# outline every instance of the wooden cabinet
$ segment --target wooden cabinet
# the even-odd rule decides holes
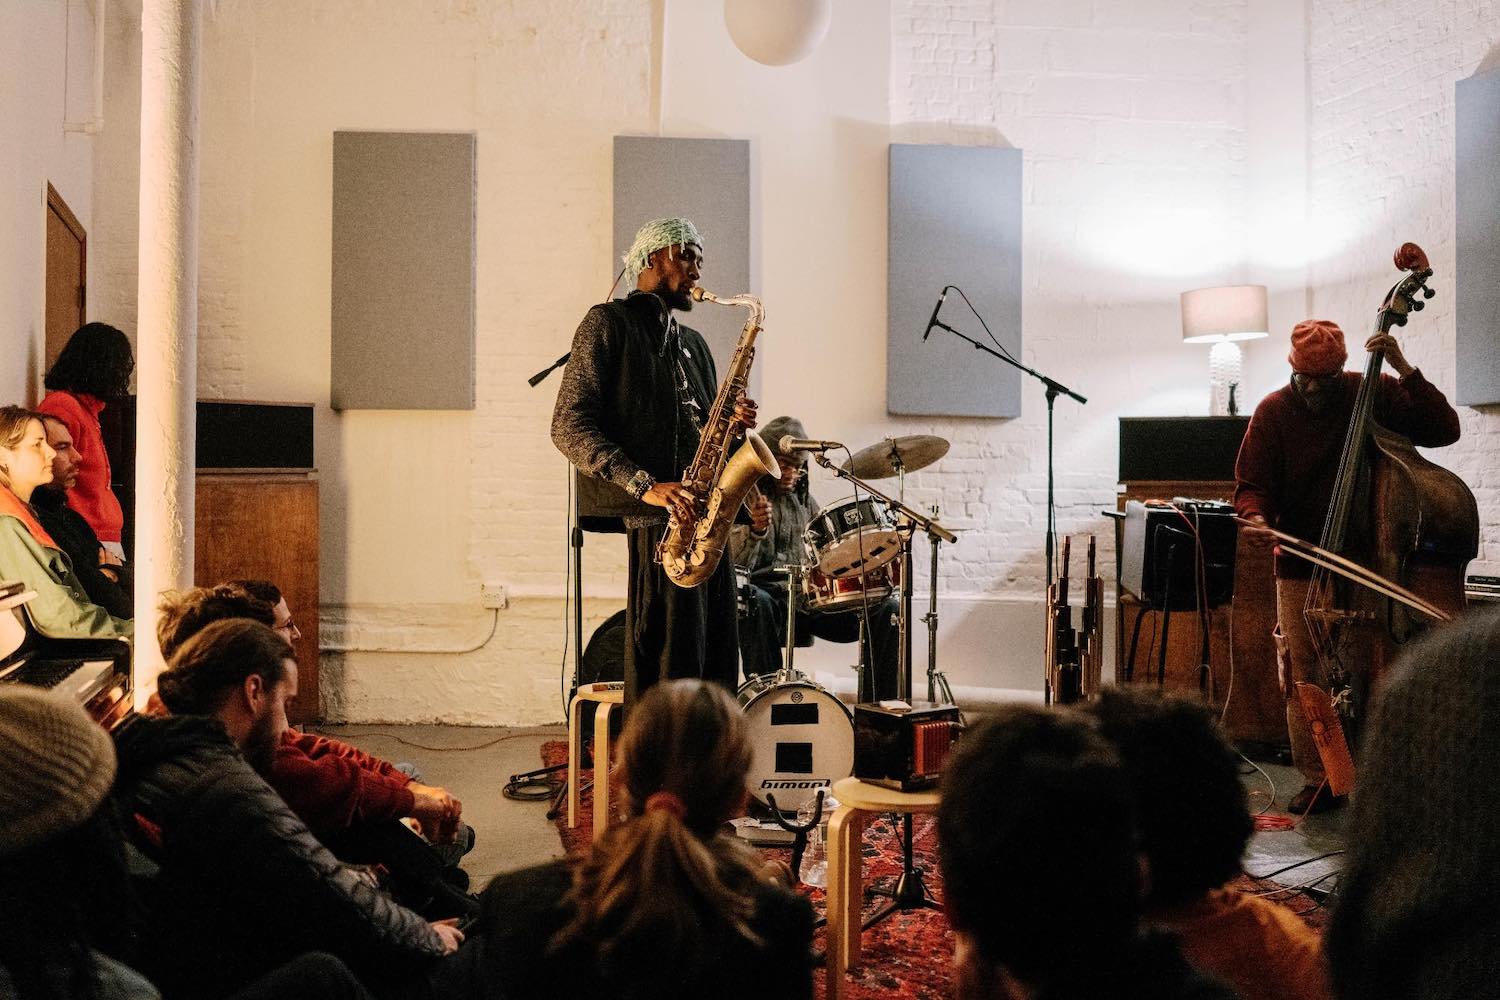
[[[1209,705],[1222,715],[1228,735],[1234,740],[1281,745],[1287,742],[1284,702],[1280,694],[1272,633],[1276,617],[1272,559],[1269,550],[1240,543],[1236,549],[1234,595],[1231,605],[1212,610],[1209,625]],[[1121,421],[1121,488],[1117,508],[1123,512],[1127,501],[1184,497],[1231,500],[1234,488],[1233,461],[1247,421],[1243,418],[1126,418]],[[1165,615],[1147,608],[1120,587],[1117,558],[1115,681],[1157,684],[1162,653],[1161,634]],[[1161,685],[1174,693],[1197,696],[1200,690],[1201,624],[1197,613],[1177,611],[1170,616]],[[1117,554],[1119,549],[1121,522],[1117,521]]]
[[[302,634],[294,646],[299,669],[299,694],[292,710],[292,722],[310,722],[321,718],[319,690],[319,492],[314,460],[314,409],[312,404],[200,399],[197,404],[194,583],[203,587],[233,579],[266,579],[280,587]],[[127,553],[133,554],[135,475],[135,399],[112,401],[101,414],[101,426],[112,467],[115,492],[124,509]]]
[[[266,579],[276,584],[282,591],[302,636],[294,644],[299,670],[299,692],[291,714],[293,723],[310,722],[321,717],[318,680],[319,562],[318,483],[315,473],[204,470],[197,473],[195,503],[195,583],[203,587],[232,579]]]

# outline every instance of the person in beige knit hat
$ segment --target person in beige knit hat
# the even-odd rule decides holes
[[[158,998],[157,989],[125,963],[134,961],[129,920],[131,893],[119,824],[107,798],[116,773],[116,756],[110,737],[72,700],[38,689],[13,684],[0,689],[0,996],[45,997]]]

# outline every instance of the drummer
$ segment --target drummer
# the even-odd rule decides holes
[[[762,532],[749,525],[736,525],[731,532],[731,553],[736,566],[750,574],[747,599],[739,624],[742,667],[747,678],[779,670],[785,644],[786,584],[775,567],[805,563],[803,537],[810,520],[821,510],[809,492],[805,453],[784,454],[778,446],[783,437],[806,438],[806,432],[800,420],[783,415],[770,421],[760,435],[774,450],[782,471],[779,480],[767,477],[759,484],[769,506],[769,526]],[[881,700],[897,698],[898,624],[899,598],[892,596],[871,597],[867,609],[859,606],[847,611],[809,615],[799,608],[795,620],[799,639],[810,635],[836,642],[851,643],[859,641],[861,614],[868,614],[872,692],[862,683],[861,700]],[[766,512],[762,508],[755,520],[764,523]]]

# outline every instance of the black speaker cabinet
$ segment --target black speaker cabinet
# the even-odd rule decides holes
[[[1120,556],[1120,586],[1150,607],[1159,610],[1188,611],[1198,607],[1198,570],[1200,538],[1208,607],[1218,607],[1232,600],[1237,529],[1231,505],[1212,501],[1195,501],[1178,498],[1172,506],[1131,500],[1126,505]]]

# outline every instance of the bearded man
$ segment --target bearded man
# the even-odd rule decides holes
[[[1289,384],[1268,395],[1255,410],[1237,457],[1234,504],[1241,517],[1315,543],[1321,537],[1362,373],[1342,370],[1347,357],[1342,329],[1328,320],[1306,320],[1293,328],[1289,358],[1292,373]],[[1295,692],[1296,681],[1327,688],[1330,682],[1303,616],[1313,566],[1294,556],[1278,553],[1275,562],[1277,593],[1277,653],[1282,692],[1285,698],[1293,762],[1306,782],[1287,807],[1294,813],[1316,812],[1341,804],[1324,785],[1324,767]],[[1382,374],[1375,390],[1373,417],[1379,424],[1426,448],[1452,444],[1460,437],[1459,417],[1442,393],[1406,360],[1394,336],[1380,332],[1365,341],[1366,351],[1384,354],[1384,362],[1397,376]],[[1249,528],[1246,538],[1264,544],[1275,543],[1271,532]]]
[[[694,224],[683,217],[649,221],[639,231],[623,262],[636,287],[627,297],[592,306],[578,328],[556,401],[551,431],[554,444],[581,472],[609,481],[627,493],[618,511],[626,526],[629,554],[624,675],[626,709],[654,683],[671,678],[702,678],[734,690],[739,669],[733,570],[728,559],[722,560],[710,579],[695,589],[673,584],[654,557],[670,513],[685,525],[697,517],[693,495],[679,480],[698,448],[701,429],[718,390],[716,368],[706,340],[696,331],[679,323],[675,314],[693,309],[692,293],[704,263],[703,242]],[[755,403],[741,398],[735,416],[746,427],[755,427]]]

